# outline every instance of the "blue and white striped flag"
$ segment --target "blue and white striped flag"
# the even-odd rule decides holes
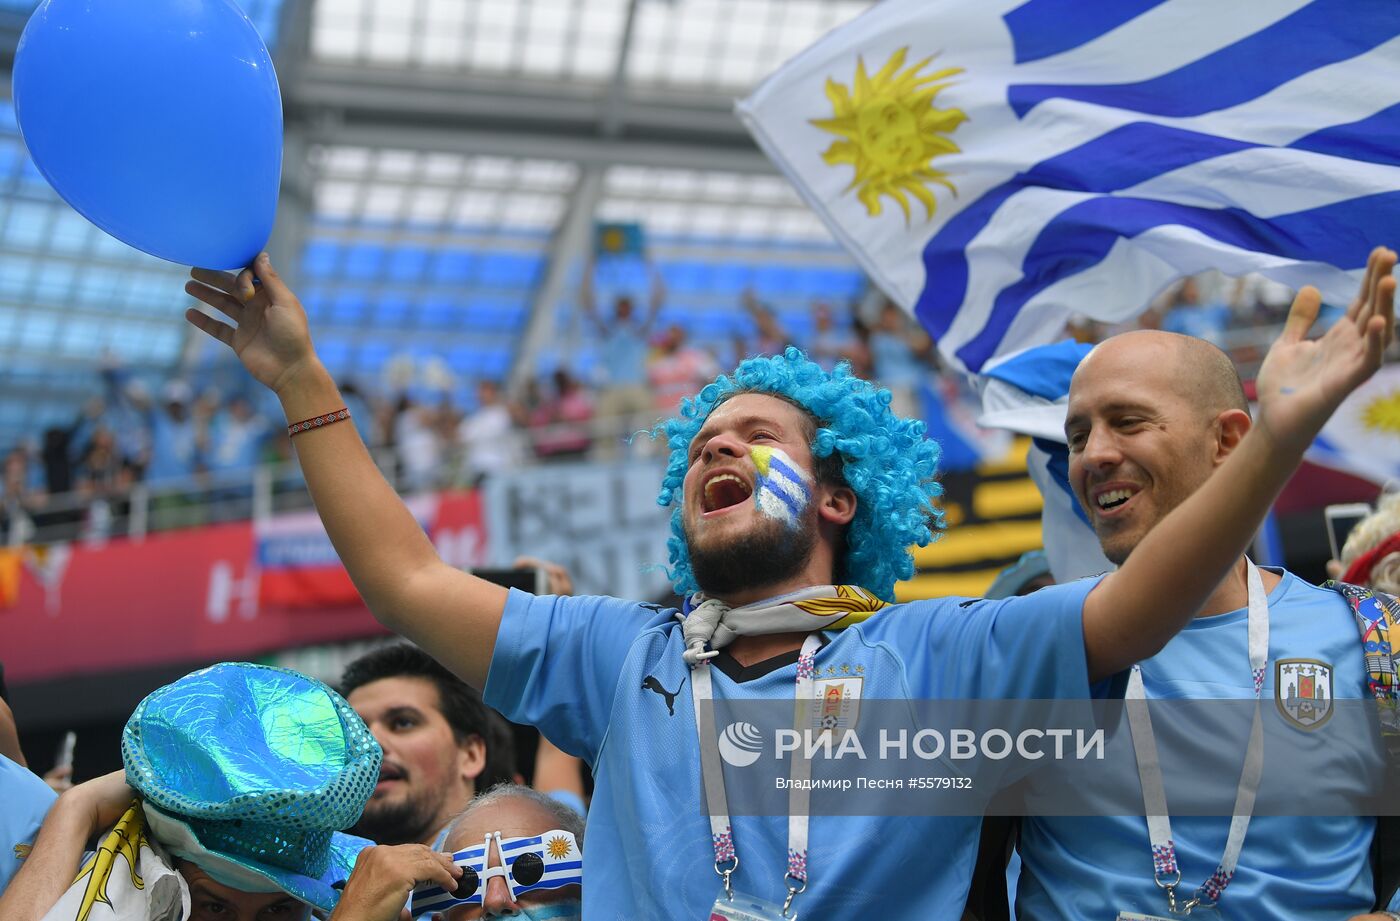
[[[1105,557],[1086,514],[1074,496],[1069,481],[1069,458],[1064,431],[1069,385],[1074,371],[1091,347],[1067,341],[1024,350],[987,365],[977,382],[982,392],[983,412],[977,423],[986,428],[1004,429],[1033,437],[1027,456],[1027,470],[1042,495],[1042,540],[1055,582],[1064,582],[1115,569]]]
[[[739,106],[739,114],[765,150],[888,295],[916,314],[952,363],[976,372],[995,357],[1054,340],[1073,311],[1110,323],[1132,318],[1175,277],[1213,268],[1235,276],[1255,271],[1293,287],[1313,283],[1334,304],[1351,300],[1372,247],[1391,240],[1400,220],[1400,13],[1393,0],[885,0],[792,59]]]

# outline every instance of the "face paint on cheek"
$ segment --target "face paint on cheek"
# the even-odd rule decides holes
[[[750,449],[757,472],[754,494],[755,506],[766,516],[781,521],[790,529],[798,528],[804,511],[811,499],[811,475],[801,468],[781,449],[757,446]]]

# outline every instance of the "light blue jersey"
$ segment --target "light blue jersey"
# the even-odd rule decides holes
[[[715,871],[708,816],[702,812],[699,744],[680,627],[672,611],[613,599],[538,597],[512,592],[500,628],[485,694],[487,702],[513,720],[536,725],[559,748],[587,759],[596,773],[585,859],[585,916],[591,919],[703,919],[723,888]],[[1081,581],[1002,601],[934,600],[894,606],[845,631],[831,632],[815,659],[816,674],[859,677],[864,699],[1083,698],[1089,695],[1082,625],[1082,603],[1095,583]],[[804,917],[854,917],[877,907],[886,918],[957,919],[962,915],[977,849],[980,817],[848,817],[813,815],[807,863],[810,883],[795,905]],[[733,883],[739,891],[782,903],[787,841],[786,817],[734,815],[734,838],[740,864]],[[723,654],[711,668],[716,701],[794,699],[796,653],[744,669]]]
[[[10,759],[0,755],[0,893],[4,890],[22,865],[22,859],[33,845],[46,814],[57,797],[42,779]]]
[[[1259,815],[1250,821],[1237,870],[1211,918],[1236,919],[1282,918],[1333,921],[1368,912],[1374,899],[1369,853],[1375,828],[1374,817],[1291,817]],[[1019,921],[1058,919],[1109,921],[1121,910],[1167,916],[1165,895],[1154,884],[1147,826],[1143,817],[1050,817],[1025,820],[1019,847],[1022,863],[1016,914]],[[1269,659],[1261,698],[1267,708],[1275,709],[1275,671],[1280,659],[1317,660],[1331,667],[1331,696],[1340,699],[1368,699],[1357,626],[1342,596],[1287,574],[1269,595]],[[1154,657],[1141,664],[1148,699],[1254,699],[1248,662],[1246,609],[1197,619]],[[1177,892],[1187,897],[1214,872],[1221,858],[1229,828],[1229,818],[1173,817],[1171,823],[1182,879]],[[1367,738],[1350,748],[1338,747],[1328,767],[1344,776],[1373,776],[1382,768],[1376,738]],[[1155,726],[1160,747],[1171,727]],[[1243,740],[1230,740],[1244,756]],[[1266,745],[1264,775],[1267,782],[1269,767]]]

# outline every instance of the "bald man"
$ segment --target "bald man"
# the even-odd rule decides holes
[[[1015,914],[1020,919],[1170,919],[1198,894],[1218,901],[1220,918],[1344,919],[1371,911],[1375,901],[1369,856],[1377,820],[1367,817],[1254,817],[1246,828],[1235,871],[1220,891],[1200,888],[1225,862],[1231,818],[1170,816],[1170,833],[1153,836],[1144,817],[1041,817],[1025,819],[1018,848],[1023,860]],[[1229,357],[1205,341],[1171,333],[1140,331],[1111,337],[1087,355],[1071,381],[1066,425],[1071,484],[1109,560],[1121,566],[1152,528],[1201,486],[1240,443],[1253,424],[1241,382]],[[1128,695],[1154,699],[1256,699],[1255,669],[1262,664],[1263,682],[1257,689],[1271,718],[1276,694],[1281,710],[1290,694],[1328,684],[1326,698],[1369,698],[1356,622],[1347,603],[1335,592],[1313,586],[1281,569],[1259,568],[1257,586],[1251,590],[1249,566],[1243,557],[1188,626],[1129,680]],[[1395,253],[1377,251],[1363,291],[1390,297]],[[1153,725],[1155,743],[1175,754],[1189,751],[1191,727]],[[1244,765],[1247,739],[1205,738],[1196,738],[1230,765]],[[1366,771],[1377,765],[1354,753],[1338,752],[1341,770]],[[1304,684],[1289,659],[1312,662],[1311,684]],[[1250,631],[1263,632],[1264,657],[1250,652]],[[1260,614],[1250,626],[1251,593]],[[1375,743],[1363,739],[1357,751]]]

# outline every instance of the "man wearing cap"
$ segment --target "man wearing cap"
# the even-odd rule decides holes
[[[577,921],[581,916],[583,817],[551,796],[521,785],[501,784],[481,795],[450,825],[443,853],[426,853],[420,846],[376,847],[364,852],[330,921],[398,921],[404,901],[411,894],[411,915],[440,915],[446,921],[473,921],[480,918],[523,917],[532,921]],[[456,887],[450,891],[439,884],[421,885],[426,874],[435,870],[434,858],[445,858],[456,869]]]
[[[418,648],[400,643],[372,651],[347,665],[340,682],[341,692],[367,725],[384,752],[378,782],[355,832],[382,844],[435,844],[447,823],[464,809],[478,791],[514,779],[513,743],[504,719],[486,706],[479,693]]]
[[[318,681],[284,669],[230,662],[194,673],[145,697],[125,727],[122,745],[124,769],[64,792],[45,823],[35,849],[0,902],[0,916],[9,921],[84,921],[94,900],[107,902],[118,921],[265,921],[306,918],[311,908],[332,911],[359,853],[373,843],[338,832],[356,821],[378,777],[380,750],[361,720],[340,696]],[[71,886],[88,839],[110,828]],[[435,877],[444,887],[452,885],[452,873],[445,865]]]
[[[233,321],[190,310],[190,322],[231,347],[251,374],[280,397],[314,501],[338,552],[373,613],[471,683],[484,683],[487,702],[591,762],[597,781],[590,814],[587,914],[599,918],[705,917],[742,899],[781,904],[805,914],[837,916],[879,910],[892,917],[958,918],[966,898],[979,825],[977,817],[931,816],[892,822],[809,812],[800,796],[787,816],[725,816],[719,796],[726,783],[713,726],[703,721],[709,700],[810,701],[814,687],[886,698],[1081,698],[1161,647],[1190,620],[1236,561],[1315,434],[1345,396],[1373,373],[1391,336],[1394,282],[1388,278],[1318,342],[1305,340],[1321,303],[1316,290],[1304,288],[1260,375],[1260,421],[1209,481],[1165,518],[1118,573],[994,603],[941,599],[891,607],[894,584],[914,571],[907,548],[934,538],[937,447],[923,438],[923,424],[890,413],[889,394],[839,368],[828,374],[796,350],[748,361],[706,387],[661,429],[671,453],[659,501],[675,505],[670,568],[678,591],[691,597],[684,614],[614,599],[532,597],[481,581],[444,564],[364,449],[311,342],[304,311],[263,255],[239,277],[197,269],[186,290]],[[823,628],[884,611],[837,633]],[[884,841],[883,860],[871,860],[869,844]]]

